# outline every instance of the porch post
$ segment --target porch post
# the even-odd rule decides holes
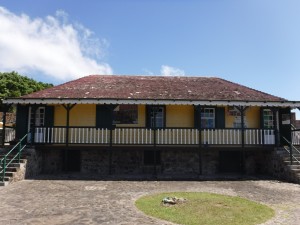
[[[68,147],[69,143],[67,142],[69,142],[68,138],[69,140],[69,125],[70,113],[71,109],[77,104],[70,105],[72,104],[66,104],[68,105],[63,104],[62,106],[66,109],[66,114],[67,112],[66,119],[66,137],[65,135],[66,141],[66,147]],[[64,163],[63,167],[66,172],[68,169],[68,151],[66,148],[64,151]]]
[[[153,110],[154,116],[154,125],[153,129],[154,133],[154,149],[153,153],[154,157],[154,170],[153,172],[155,177],[157,175],[157,171],[156,166],[157,168],[156,152],[156,119],[157,111],[158,111],[157,107],[153,107],[155,108],[151,108],[155,110]]]
[[[202,135],[201,130],[202,132],[201,127],[201,107],[199,104],[198,109],[198,113],[199,111],[198,115],[195,116],[199,116],[198,130],[199,134],[198,152],[199,156],[198,155],[199,159],[199,175],[202,175],[202,156],[201,152],[202,146]]]
[[[68,148],[69,142],[69,127],[70,113],[71,109],[77,104],[66,104],[68,105],[63,105],[63,106],[66,110],[67,113],[66,118],[66,137],[65,135],[66,141],[66,145]]]
[[[113,174],[112,173],[112,165],[113,149],[113,132],[114,128],[113,123],[113,112],[116,107],[116,105],[110,105],[106,107],[109,109],[111,121],[109,129],[110,131],[110,135],[109,150],[110,148],[109,153],[109,175]]]
[[[242,135],[241,133],[242,137],[242,149],[243,149],[241,158],[242,163],[241,168],[242,172],[245,173],[245,164],[246,160],[245,149],[245,129],[244,118],[244,114],[246,110],[249,107],[240,106],[239,107],[235,107],[240,111],[241,117],[241,127]]]
[[[275,146],[278,147],[279,145],[279,139],[278,134],[279,134],[278,130],[277,121],[277,116],[278,108],[273,108],[271,109],[273,113],[273,119],[274,117],[273,124],[274,130],[275,142]]]
[[[245,114],[244,116],[245,111],[249,108],[248,107],[240,106],[239,107],[235,106],[240,112],[241,116],[241,123],[242,139],[242,148],[244,148],[245,144],[245,129],[244,118]]]

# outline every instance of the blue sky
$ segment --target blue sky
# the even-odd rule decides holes
[[[206,76],[216,76],[291,100],[300,100],[300,0],[253,0],[249,1],[231,0],[125,0],[95,0],[83,1],[61,0],[29,0],[25,1],[3,0],[0,3],[0,23],[8,26],[0,26],[0,71],[16,71],[39,80],[58,84],[87,74],[124,74]]]

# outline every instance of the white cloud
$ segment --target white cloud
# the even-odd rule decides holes
[[[162,64],[161,69],[160,71],[161,75],[166,76],[184,76],[185,74],[184,70],[182,70],[178,68],[172,67],[167,65],[163,65]]]
[[[98,39],[93,37],[93,32],[86,28],[80,24],[73,24],[68,22],[68,15],[62,10],[57,11],[56,16],[48,16],[45,18],[37,18],[33,19],[24,14],[20,15],[15,14],[0,6],[0,71],[8,71],[12,70],[24,73],[39,72],[59,80],[69,80],[91,74],[112,74],[112,69],[109,64],[98,61],[105,55],[105,50],[108,46],[107,40],[103,39]]]

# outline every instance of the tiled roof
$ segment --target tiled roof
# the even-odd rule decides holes
[[[177,100],[226,100],[249,101],[285,101],[285,99],[252,89],[236,83],[230,82],[226,80],[214,77],[189,77],[183,76],[179,77],[169,76],[136,76],[114,75],[91,75],[44,90],[40,91],[21,97],[25,99],[37,98],[54,99],[52,98],[71,99],[134,99]]]

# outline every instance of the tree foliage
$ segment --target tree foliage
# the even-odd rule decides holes
[[[0,71],[0,110],[1,112],[3,107],[2,102],[2,100],[9,97],[19,97],[30,93],[48,88],[53,86],[52,84],[40,82],[34,80],[25,76],[23,76],[14,71],[12,72],[7,72],[1,73]]]
[[[0,99],[3,99],[9,97],[19,97],[30,93],[48,88],[53,86],[52,84],[40,82],[34,80],[25,76],[20,75],[16,72],[12,72],[6,73],[8,72],[1,73],[0,71]]]

